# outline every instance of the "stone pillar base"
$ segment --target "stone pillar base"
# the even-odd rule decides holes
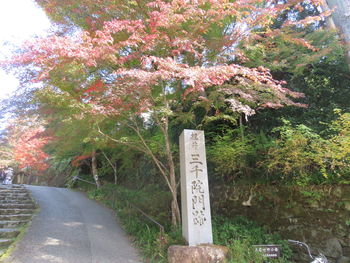
[[[216,245],[210,245],[188,246],[179,246],[175,245],[168,248],[168,262],[171,263],[228,263],[229,251],[227,247]]]

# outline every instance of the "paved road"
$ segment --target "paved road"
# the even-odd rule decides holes
[[[130,244],[130,242],[116,222],[115,218],[112,211],[86,198],[83,194],[66,189],[49,187],[35,186],[28,186],[41,209],[38,215],[36,215],[23,240],[19,242],[13,254],[6,262],[17,263],[130,263],[141,263],[136,251]]]

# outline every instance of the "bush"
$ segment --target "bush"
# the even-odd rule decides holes
[[[339,117],[328,125],[332,134],[325,139],[304,125],[298,125],[294,127],[287,121],[284,121],[284,125],[273,130],[279,133],[279,138],[275,140],[275,145],[269,149],[265,160],[260,163],[260,167],[266,169],[270,177],[278,178],[281,182],[301,185],[305,185],[327,183],[333,183],[350,184],[350,113],[341,114],[339,111]]]
[[[339,110],[335,110],[335,113],[338,114],[338,118],[332,122],[329,126],[333,133],[327,142],[327,147],[324,147],[320,153],[321,158],[319,162],[322,166],[322,171],[325,178],[332,182],[340,183],[345,184],[350,184],[350,113],[343,113]]]
[[[213,231],[214,243],[223,245],[229,247],[232,257],[232,263],[247,263],[252,262],[256,263],[271,262],[287,263],[292,256],[292,252],[288,245],[287,241],[283,240],[276,234],[268,234],[266,230],[255,223],[243,217],[239,216],[232,219],[221,216],[217,216],[213,218]],[[270,260],[264,258],[253,250],[253,245],[260,245],[262,244],[272,244],[281,246],[282,253],[282,258]]]
[[[321,183],[324,179],[321,174],[321,165],[319,160],[321,151],[327,142],[305,125],[298,125],[293,127],[289,121],[284,121],[284,125],[275,129],[274,132],[279,134],[279,138],[275,142],[273,146],[269,148],[266,158],[263,162],[260,163],[261,167],[267,170],[268,176],[275,178],[285,183],[302,184]]]
[[[243,134],[243,129],[229,130],[222,136],[216,136],[212,143],[207,146],[208,158],[207,158],[210,166],[214,167],[215,176],[220,178],[226,182],[244,178],[252,179],[252,176],[257,176],[259,172],[256,166],[256,162],[260,157],[261,150],[265,149],[269,143],[268,139],[262,134],[258,135],[250,134]]]

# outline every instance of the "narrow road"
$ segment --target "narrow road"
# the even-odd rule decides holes
[[[122,230],[118,225],[112,211],[87,198],[82,194],[68,189],[38,186],[27,186],[31,191],[35,200],[37,201],[40,207],[40,211],[38,215],[34,216],[32,223],[23,239],[17,245],[15,250],[6,262],[17,263],[111,263],[140,263],[141,261],[135,249],[131,246],[130,242]]]

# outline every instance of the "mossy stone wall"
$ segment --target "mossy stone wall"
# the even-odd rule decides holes
[[[212,186],[211,193],[211,204],[213,213],[220,213],[230,217],[241,215],[253,220],[266,227],[272,232],[278,232],[283,238],[303,241],[310,245],[314,254],[321,250],[333,263],[350,263],[350,186],[341,186],[333,185],[304,187],[256,186],[238,186],[222,185],[220,186]],[[294,258],[295,262],[307,262],[307,257],[303,250],[296,248]]]

